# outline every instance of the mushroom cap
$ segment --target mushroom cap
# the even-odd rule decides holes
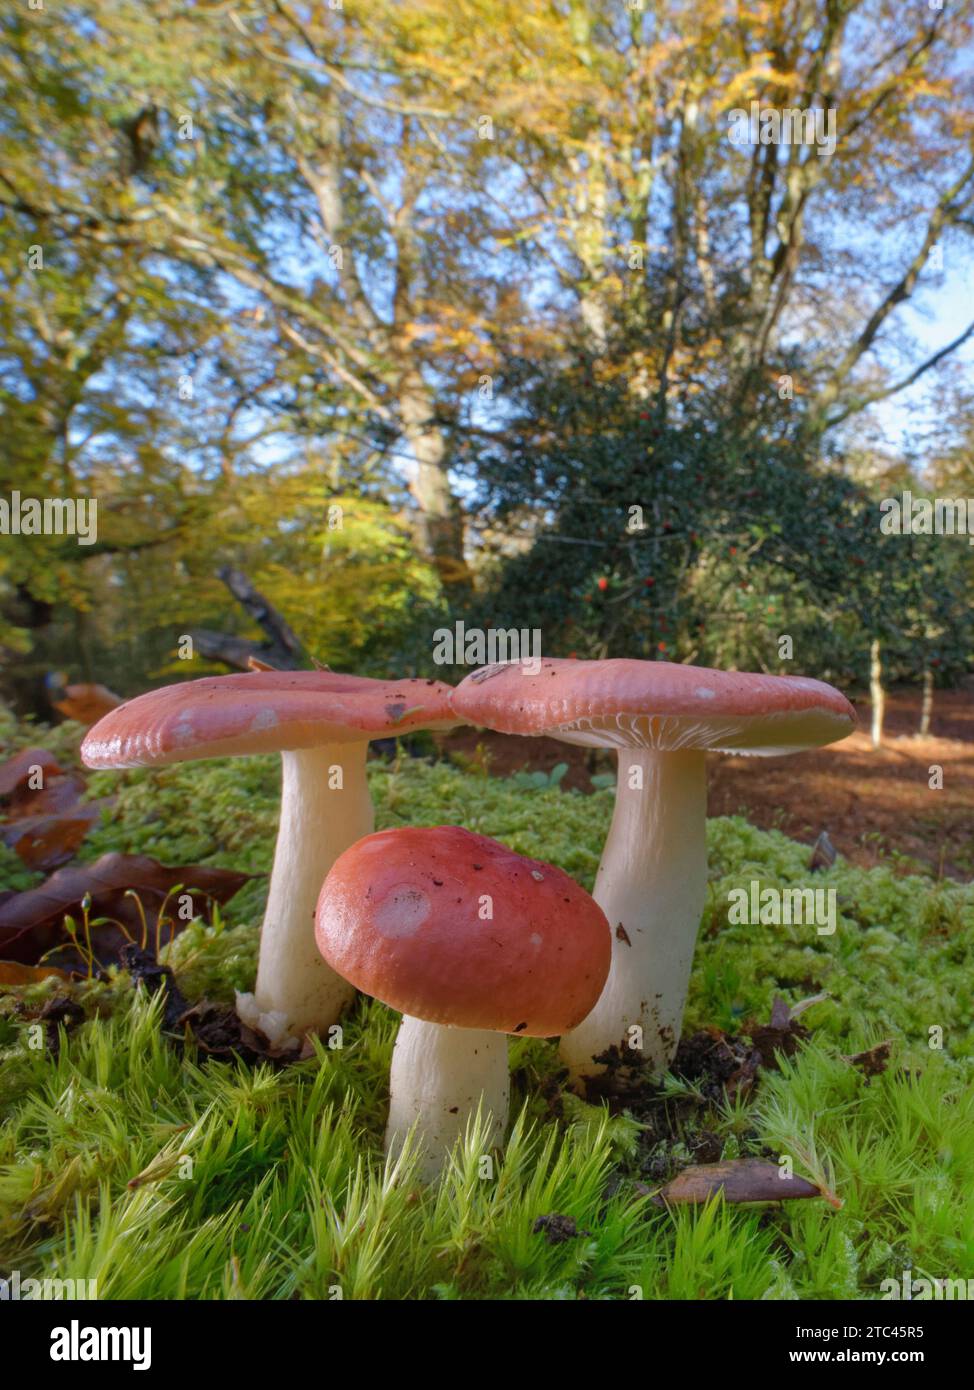
[[[534,676],[517,663],[489,665],[469,674],[451,694],[452,707],[465,721],[505,733],[545,735],[588,746],[655,749],[661,751],[704,749],[730,753],[776,755],[831,743],[847,736],[856,727],[856,714],[847,699],[830,685],[810,678],[729,672],[673,663],[624,659],[593,661],[545,658]]]
[[[459,722],[449,706],[449,686],[427,679],[378,680],[317,670],[313,671],[257,671],[204,678],[175,684],[145,693],[113,709],[91,728],[81,746],[82,761],[91,768],[118,768],[168,764],[193,760],[309,748],[327,743],[352,743],[421,728],[452,728]]]
[[[363,838],[337,858],[323,884],[316,915],[317,945],[328,964],[360,990],[409,1015],[439,1024],[534,1036],[553,1036],[573,1029],[594,1008],[608,975],[611,947],[608,920],[589,894],[560,869],[519,855],[498,842],[455,826],[389,829]]]

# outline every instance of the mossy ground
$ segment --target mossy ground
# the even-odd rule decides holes
[[[346,1023],[342,1047],[281,1069],[207,1060],[172,1044],[160,1031],[159,1002],[131,989],[126,977],[78,988],[88,1018],[62,1036],[58,1055],[29,1047],[17,991],[0,995],[0,1274],[97,1280],[99,1297],[443,1298],[875,1298],[885,1277],[974,1278],[974,886],[837,865],[815,881],[838,891],[839,929],[830,938],[801,927],[730,925],[727,893],[734,886],[807,884],[808,848],[734,818],[709,822],[710,889],[694,968],[686,1031],[711,1025],[734,1033],[748,1017],[767,1018],[775,993],[793,1001],[824,989],[831,996],[802,1016],[813,1036],[779,1071],[762,1070],[749,1098],[716,1104],[674,1077],[658,1104],[668,1117],[666,1160],[692,1159],[701,1132],[727,1157],[791,1154],[797,1174],[827,1179],[844,1204],[839,1211],[817,1200],[760,1208],[657,1209],[647,1195],[660,1155],[640,1123],[562,1094],[553,1043],[513,1039],[514,1118],[505,1154],[485,1177],[474,1133],[437,1189],[422,1189],[405,1162],[388,1169],[380,1151],[395,1014],[363,999]],[[210,863],[254,871],[269,869],[277,813],[277,760],[258,759],[91,778],[92,795],[117,794],[111,817],[84,845],[86,860],[112,849],[145,853],[172,864]],[[591,887],[613,795],[537,790],[404,757],[370,766],[378,825],[459,823],[559,865]],[[254,880],[229,904],[214,928],[194,923],[168,953],[186,997],[226,998],[252,984],[264,880]],[[845,1058],[889,1037],[894,1042],[890,1067],[869,1080]],[[557,1245],[532,1230],[537,1217],[556,1212],[575,1219],[580,1234]],[[0,858],[0,887],[25,888],[32,880],[8,855]]]

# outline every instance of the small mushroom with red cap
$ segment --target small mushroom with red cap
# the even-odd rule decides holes
[[[595,1003],[605,982],[610,960],[609,926],[603,913],[586,892],[560,869],[523,857],[494,840],[454,826],[391,829],[368,836],[344,852],[333,865],[322,888],[316,917],[318,946],[330,966],[364,992],[404,1013],[390,1068],[391,1105],[386,1137],[387,1152],[396,1152],[415,1125],[423,1176],[433,1178],[479,1106],[489,1119],[489,1146],[501,1143],[508,1115],[509,1089],[506,1034],[548,1037],[576,1027]]]
[[[277,842],[261,936],[255,994],[238,996],[240,1016],[279,1043],[311,1031],[322,1032],[336,1022],[355,990],[325,964],[315,946],[314,909],[322,881],[338,854],[373,829],[374,812],[365,774],[369,740],[425,728],[450,729],[458,722],[448,706],[449,687],[430,679],[376,680],[324,671],[258,671],[197,679],[148,692],[112,710],[89,731],[80,752],[87,766],[106,769],[166,765],[185,761],[277,752],[282,756],[282,798]]]
[[[554,737],[573,744],[618,749],[619,773],[613,817],[593,891],[612,928],[613,959],[605,991],[582,1025],[561,1039],[561,1055],[576,1078],[603,1070],[594,1060],[614,1047],[638,1050],[658,1071],[666,1068],[677,1048],[697,933],[706,893],[706,752],[778,755],[824,745],[846,737],[855,728],[856,714],[842,693],[815,679],[722,671],[664,662],[617,659],[594,661],[545,658],[535,674],[514,663],[484,667],[466,677],[450,696],[454,710],[466,721],[501,732]]]

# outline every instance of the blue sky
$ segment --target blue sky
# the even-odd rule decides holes
[[[944,269],[937,284],[928,289],[918,289],[913,299],[899,308],[893,319],[917,340],[919,352],[911,355],[911,366],[915,366],[961,334],[974,319],[974,256],[962,257],[958,247],[952,246],[944,254]],[[974,385],[974,341],[974,336],[942,364],[931,369],[913,386],[875,407],[875,414],[890,443],[908,453],[911,432],[935,426],[935,416],[929,402],[931,388],[943,373],[962,372]]]

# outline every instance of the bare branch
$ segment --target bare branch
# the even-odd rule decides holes
[[[963,173],[941,197],[929,220],[922,244],[903,274],[872,313],[862,330],[846,352],[835,371],[818,396],[816,407],[822,413],[835,401],[842,386],[863,355],[871,348],[881,327],[900,303],[909,298],[936,242],[945,227],[951,225],[958,215],[966,209],[974,198],[972,193],[960,204],[955,201],[974,179],[974,159]]]
[[[927,359],[907,376],[891,385],[856,398],[841,411],[829,417],[826,427],[831,428],[869,405],[888,398],[913,385],[919,378],[960,347],[974,335],[974,321],[962,333]]]

